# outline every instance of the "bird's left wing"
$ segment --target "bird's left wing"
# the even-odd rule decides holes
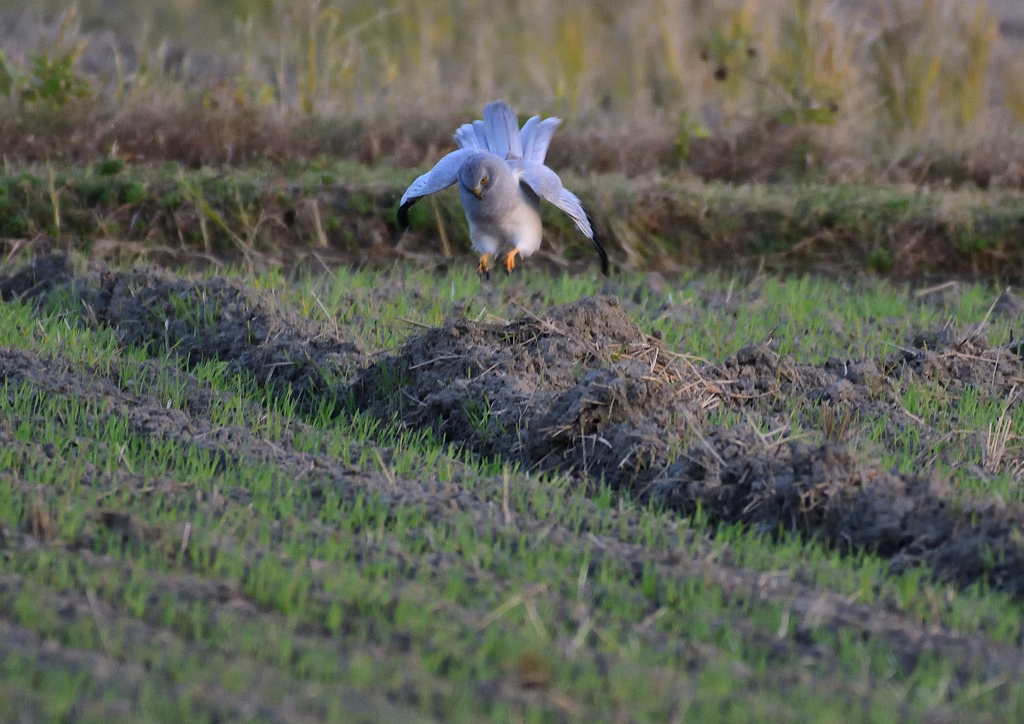
[[[472,148],[462,148],[446,155],[427,173],[420,176],[414,181],[403,195],[398,213],[398,221],[403,228],[408,227],[408,209],[422,197],[443,190],[456,182],[459,171],[464,163],[473,155],[481,153],[480,149]]]
[[[520,164],[515,164],[514,169],[518,171],[521,183],[525,184],[535,193],[554,205],[572,218],[579,230],[592,241],[600,257],[602,273],[607,275],[609,266],[607,254],[600,240],[593,222],[577,196],[563,186],[560,179],[556,173],[541,163],[527,161]]]

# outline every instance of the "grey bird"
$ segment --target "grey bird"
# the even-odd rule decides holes
[[[530,117],[520,129],[515,114],[505,102],[498,101],[485,105],[482,119],[462,125],[453,136],[460,149],[443,157],[432,170],[416,179],[402,197],[398,215],[400,225],[408,227],[408,209],[424,196],[440,191],[458,183],[461,201],[469,225],[472,248],[481,254],[478,268],[481,275],[488,276],[493,258],[503,249],[508,249],[503,262],[507,273],[514,269],[516,255],[529,258],[541,245],[542,231],[539,210],[541,197],[571,216],[580,231],[592,241],[600,257],[602,272],[608,274],[608,258],[589,216],[578,198],[564,187],[558,175],[543,163],[553,132],[562,121],[557,118]]]

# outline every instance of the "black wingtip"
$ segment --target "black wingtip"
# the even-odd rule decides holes
[[[400,228],[404,230],[409,228],[409,220],[408,215],[409,209],[419,200],[419,196],[408,200],[400,206],[397,214],[397,218]]]
[[[591,216],[587,212],[587,217],[592,233],[591,239],[600,257],[602,275],[609,276],[609,262],[607,254],[598,234],[596,226]]]

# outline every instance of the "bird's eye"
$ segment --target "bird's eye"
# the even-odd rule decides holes
[[[481,185],[485,185],[488,183],[489,179],[489,178],[485,176],[481,180]]]

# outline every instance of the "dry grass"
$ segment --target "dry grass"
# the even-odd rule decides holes
[[[984,451],[983,462],[984,470],[990,474],[996,474],[999,470],[1006,452],[1007,446],[1011,431],[1012,418],[1003,413],[997,421],[989,424]]]
[[[496,5],[460,0],[411,0],[405,5],[309,0],[286,4],[140,3],[111,10],[109,3],[86,0],[70,15],[67,3],[15,1],[16,10],[0,18],[0,43],[12,64],[26,72],[32,53],[71,54],[98,95],[60,109],[10,100],[0,105],[0,152],[11,161],[44,160],[47,155],[92,159],[114,148],[129,157],[172,159],[195,165],[330,154],[374,163],[385,157],[407,167],[428,163],[450,148],[452,124],[474,117],[483,102],[502,95],[522,109],[563,116],[569,121],[552,150],[552,164],[582,172],[617,170],[631,175],[689,165],[703,178],[730,180],[774,180],[812,175],[835,180],[880,180],[1020,186],[1024,176],[1020,47],[997,32],[997,16],[986,2],[883,0],[839,4],[818,0],[769,0],[765,2],[646,0],[611,8],[577,0],[524,0]]]

